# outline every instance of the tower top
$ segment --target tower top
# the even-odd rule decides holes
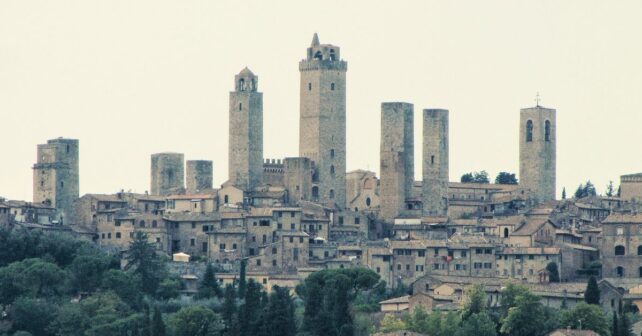
[[[315,47],[320,45],[318,34],[315,32],[313,36],[312,43],[311,42],[311,47]]]
[[[258,77],[247,67],[243,68],[235,77],[235,91],[245,91],[256,92],[258,88]]]
[[[311,45],[307,49],[307,54],[306,61],[329,61],[333,62],[337,61],[342,62],[340,56],[340,47],[330,44],[320,44],[318,34],[314,33]]]

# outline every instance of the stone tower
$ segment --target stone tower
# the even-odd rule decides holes
[[[235,90],[230,92],[229,107],[229,180],[240,189],[247,191],[251,191],[261,183],[263,171],[263,106],[262,93],[258,91],[258,78],[246,66],[235,78]]]
[[[309,158],[301,157],[293,157],[284,159],[284,185],[288,193],[288,200],[290,204],[294,205],[303,200],[309,200],[312,186],[312,173],[313,169],[312,164]]]
[[[201,190],[210,189],[213,187],[213,165],[212,161],[206,160],[188,160],[186,163],[186,189],[188,194],[194,194]]]
[[[46,203],[58,209],[60,215],[59,220],[64,224],[65,218],[72,216],[73,203],[79,196],[79,141],[75,139],[56,138],[58,139],[48,140],[46,144],[41,144],[37,146],[37,160],[33,167],[33,203]]]
[[[521,186],[529,189],[537,201],[546,201],[555,199],[556,185],[556,110],[542,107],[538,105],[536,107],[521,109],[520,114],[520,153],[519,157],[520,163],[520,170],[519,177]]]
[[[412,104],[399,102],[391,102],[381,104],[381,134],[380,157],[380,170],[381,206],[380,214],[383,219],[390,222],[405,209],[405,202],[411,195],[414,179],[414,108]]]
[[[300,123],[299,152],[300,156],[310,158],[314,164],[313,184],[311,194],[311,199],[332,207],[346,208],[346,80],[347,62],[340,59],[340,48],[329,44],[320,44],[316,33],[311,45],[307,50],[307,58],[299,62],[300,78]]]
[[[444,217],[448,215],[448,193],[449,171],[449,131],[448,110],[440,109],[425,109],[423,112],[423,156],[422,160],[423,170],[423,187],[422,194],[423,210],[422,212],[423,216],[431,216]]]
[[[159,153],[151,155],[151,195],[167,195],[180,192],[184,187],[184,154],[180,153]]]

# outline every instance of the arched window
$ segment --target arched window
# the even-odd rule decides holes
[[[545,123],[545,141],[548,142],[550,141],[551,129],[551,125],[549,120],[546,120]]]
[[[366,200],[366,204],[369,208],[371,205],[371,201],[370,197],[367,197]]]
[[[638,246],[637,252],[638,256],[642,256],[642,245]]]
[[[146,221],[142,220],[139,222],[139,226],[141,227],[145,227],[145,222]]]
[[[152,227],[155,228],[157,227],[157,222],[158,221],[154,220],[152,222]]]
[[[334,165],[331,165],[330,169],[330,173],[333,177],[335,174],[335,169]]]
[[[526,141],[528,142],[532,142],[533,140],[533,124],[532,120],[528,120],[526,124]]]
[[[509,230],[508,228],[504,228],[504,238],[508,238],[509,234]]]
[[[332,188],[329,192],[329,198],[333,199],[335,197],[335,193],[333,189]]]
[[[322,55],[321,51],[317,51],[314,56],[315,59],[321,60],[323,59],[323,55]]]
[[[617,266],[616,269],[616,276],[619,277],[624,277],[625,271],[624,273],[624,268],[621,266]]]
[[[621,245],[616,245],[614,251],[616,256],[621,256],[625,255],[625,247]]]
[[[335,51],[334,49],[330,49],[330,53],[329,56],[332,61],[335,61],[336,60]]]
[[[318,186],[314,186],[313,188],[312,186],[312,198],[314,199],[318,199],[319,195]]]
[[[333,92],[335,89],[335,83],[331,83],[331,86],[330,87]]]
[[[239,81],[239,91],[245,91],[245,81],[242,77]]]

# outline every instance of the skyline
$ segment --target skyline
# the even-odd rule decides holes
[[[298,155],[298,61],[303,58],[314,32],[318,32],[321,42],[341,46],[342,58],[347,61],[347,170],[366,169],[379,173],[380,103],[391,101],[405,101],[415,105],[415,179],[421,179],[421,112],[425,107],[450,109],[450,181],[458,181],[463,172],[487,170],[492,178],[500,171],[518,173],[518,135],[519,109],[534,106],[536,93],[540,92],[541,105],[558,110],[558,170],[557,198],[564,186],[570,196],[578,185],[590,178],[601,193],[609,179],[618,184],[619,175],[642,171],[642,158],[634,152],[641,143],[635,125],[642,125],[642,99],[637,91],[642,85],[642,47],[631,42],[642,24],[634,19],[642,10],[642,5],[631,1],[627,11],[622,4],[601,7],[597,1],[586,13],[573,13],[573,6],[545,2],[521,6],[500,1],[491,2],[516,9],[518,18],[505,18],[481,5],[469,5],[461,18],[447,15],[460,8],[452,4],[439,6],[419,4],[419,9],[433,8],[439,13],[416,33],[404,36],[398,31],[414,23],[396,20],[403,28],[390,26],[387,35],[378,34],[379,26],[358,24],[352,29],[346,28],[355,4],[342,6],[347,12],[337,16],[338,26],[323,21],[333,17],[331,11],[320,7],[320,14],[294,31],[278,25],[256,32],[269,18],[268,4],[255,3],[240,5],[255,22],[231,36],[221,33],[217,44],[208,34],[218,33],[216,23],[207,20],[221,4],[203,4],[188,8],[168,1],[159,2],[148,26],[139,26],[135,19],[144,12],[144,5],[117,2],[108,5],[91,2],[75,5],[77,12],[95,11],[98,19],[120,18],[125,27],[113,25],[111,30],[104,29],[105,22],[93,23],[89,17],[77,18],[44,3],[31,13],[31,20],[21,24],[19,13],[28,9],[17,2],[0,4],[0,92],[0,113],[11,130],[0,133],[9,160],[0,169],[0,197],[31,200],[31,167],[35,162],[36,145],[59,136],[80,139],[80,193],[112,193],[122,189],[143,192],[149,189],[150,155],[167,151],[184,152],[186,160],[214,160],[214,186],[222,184],[227,178],[227,93],[233,89],[233,77],[247,65],[259,78],[259,89],[264,95],[264,132],[265,158],[279,159]],[[550,27],[506,29],[521,19],[536,23],[539,16],[527,12],[548,13]],[[518,48],[531,37],[542,46],[541,59],[527,59],[534,53]],[[398,16],[414,12],[404,3],[398,11],[370,10],[372,16]],[[487,20],[439,35],[441,24],[452,30],[467,19]],[[480,41],[478,35],[494,31],[499,38]],[[163,27],[172,18],[192,29],[181,26]],[[81,22],[90,28],[86,33],[73,28]],[[121,47],[105,55],[109,42]],[[164,36],[151,31],[164,28],[172,35]],[[460,46],[448,38],[467,38]],[[91,44],[95,36],[102,37],[103,44]],[[33,52],[47,46],[56,52]],[[570,16],[572,27],[560,24]],[[285,24],[304,20],[288,17]],[[557,46],[564,41],[578,45]],[[618,121],[618,130],[608,127]],[[511,81],[524,76],[523,83]],[[395,49],[410,50],[399,54]],[[586,32],[573,34],[581,28]]]

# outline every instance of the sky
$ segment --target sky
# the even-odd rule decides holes
[[[417,180],[421,173],[421,111],[425,108],[447,108],[450,112],[450,179],[455,181],[465,172],[485,170],[493,177],[500,171],[518,172],[518,132],[520,108],[534,106],[537,91],[543,106],[557,109],[557,189],[571,192],[589,178],[602,193],[609,180],[619,181],[620,174],[642,172],[642,1],[547,0],[421,1],[309,1],[57,0],[1,0],[0,11],[0,197],[30,200],[32,196],[32,166],[36,159],[36,145],[60,136],[80,139],[80,193],[112,193],[122,189],[142,192],[149,190],[150,154],[168,151],[184,152],[186,159],[213,160],[215,186],[227,180],[228,102],[235,75],[247,65],[259,78],[259,89],[264,95],[264,157],[275,158],[298,155],[299,77],[298,66],[316,31],[321,42],[341,46],[341,57],[348,62],[347,85],[347,168],[379,171],[380,104],[389,101],[406,101],[415,105],[415,151]]]

